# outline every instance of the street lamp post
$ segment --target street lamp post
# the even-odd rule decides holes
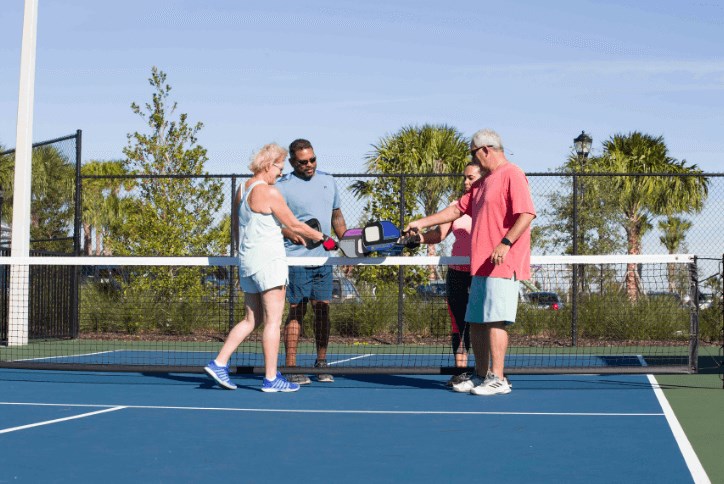
[[[572,249],[573,255],[579,255],[579,237],[581,240],[581,247],[582,249],[585,230],[580,230],[579,236],[579,201],[582,206],[583,198],[583,184],[578,174],[581,171],[584,164],[589,155],[592,143],[592,138],[583,131],[573,140],[574,148],[578,158],[578,165],[574,171],[573,178],[573,218]],[[578,299],[578,295],[583,292],[585,276],[583,265],[574,265],[572,273],[572,293],[571,316],[572,320],[571,329],[571,341],[573,346],[577,346]],[[580,227],[582,229],[586,227]]]
[[[580,135],[574,139],[574,146],[578,159],[578,166],[574,172],[573,195],[573,233],[573,255],[579,255],[579,238],[578,234],[579,230],[579,206],[583,200],[583,184],[577,173],[581,171],[590,152],[592,142],[592,138],[583,131]],[[581,245],[583,241],[583,231],[580,231]]]
[[[583,131],[574,140],[574,147],[579,159],[579,161],[584,160],[588,157],[592,144],[592,138]]]

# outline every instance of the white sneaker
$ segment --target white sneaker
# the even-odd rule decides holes
[[[456,392],[463,393],[470,393],[471,390],[484,382],[478,375],[474,375],[468,379],[452,385],[452,390]]]
[[[507,394],[512,391],[511,387],[506,378],[502,379],[502,380],[495,375],[490,374],[481,385],[476,386],[470,390],[470,393],[475,395],[488,396],[502,394]]]

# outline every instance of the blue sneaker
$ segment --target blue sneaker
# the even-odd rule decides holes
[[[214,360],[211,360],[204,369],[206,373],[214,379],[218,384],[227,389],[233,390],[237,389],[237,385],[231,382],[229,375],[229,366],[220,366],[216,364]]]
[[[271,381],[265,378],[263,380],[263,384],[261,390],[264,392],[294,392],[300,390],[300,385],[293,383],[288,382],[282,375],[280,372],[277,372],[276,378]]]

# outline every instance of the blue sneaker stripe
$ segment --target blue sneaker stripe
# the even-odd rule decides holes
[[[272,381],[268,380],[265,377],[263,380],[262,391],[269,392],[293,392],[299,390],[299,385],[289,382],[278,373],[276,379]]]
[[[204,369],[218,384],[225,388],[230,389],[236,389],[237,387],[231,380],[228,373],[229,367],[228,365],[223,367],[218,365],[212,359],[207,365]]]

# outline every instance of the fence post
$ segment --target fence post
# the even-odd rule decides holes
[[[81,254],[81,248],[80,239],[82,220],[82,179],[81,174],[82,152],[82,130],[78,129],[76,132],[76,154],[75,158],[76,170],[74,223],[73,244],[73,255],[78,258]],[[80,300],[79,296],[80,288],[80,266],[73,266],[71,274],[71,323],[70,332],[72,338],[77,338],[79,334]]]
[[[398,344],[402,344],[403,340],[404,314],[404,266],[400,265],[398,268]],[[400,204],[399,223],[401,228],[404,227],[405,219],[405,195],[406,179],[403,174],[400,179]]]
[[[689,351],[689,373],[698,373],[698,353],[699,331],[699,287],[697,261],[696,255],[692,263],[688,264],[689,272],[689,292],[690,300],[694,303],[690,311]]]
[[[75,203],[74,232],[73,238],[74,254],[76,257],[80,255],[80,238],[82,218],[82,189],[81,166],[82,140],[82,130],[76,130],[76,157],[75,162],[76,166]]]

